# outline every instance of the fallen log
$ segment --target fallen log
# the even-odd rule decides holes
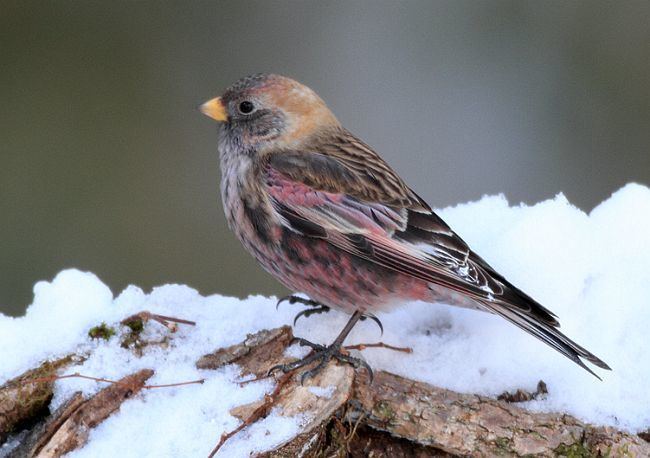
[[[363,456],[386,457],[413,456],[560,456],[650,456],[650,444],[640,437],[611,428],[589,425],[563,413],[536,413],[525,410],[512,401],[531,399],[544,391],[542,384],[534,394],[520,392],[497,399],[455,392],[381,371],[375,372],[373,384],[369,384],[366,373],[332,361],[320,374],[301,385],[297,374],[276,374],[276,386],[272,393],[253,403],[236,407],[230,413],[241,420],[240,427],[217,438],[206,438],[215,444],[214,454],[221,446],[244,429],[274,412],[284,416],[302,418],[300,431],[274,449],[256,455],[262,457]],[[128,398],[144,387],[153,371],[145,370],[113,383],[88,400],[77,394],[55,412],[43,414],[51,398],[52,382],[41,378],[66,365],[59,360],[27,373],[0,387],[0,423],[6,435],[23,425],[28,425],[29,433],[22,436],[20,445],[10,456],[59,456],[82,445],[87,439],[88,431],[109,416]],[[208,370],[234,364],[240,368],[244,383],[264,378],[271,367],[291,361],[286,351],[293,337],[290,327],[285,327],[253,333],[239,344],[216,350],[196,361],[197,367]],[[18,416],[14,414],[18,404],[31,407]],[[31,378],[42,380],[37,383],[25,383]],[[37,414],[46,419],[39,424]],[[143,349],[140,343],[134,351]]]
[[[371,449],[376,457],[408,456],[562,456],[650,456],[650,444],[639,437],[610,428],[588,425],[566,414],[530,412],[509,402],[476,395],[459,393],[402,377],[383,371],[376,372],[371,385],[364,371],[355,373],[350,367],[332,361],[324,371],[301,386],[297,377],[284,384],[283,391],[274,402],[283,415],[290,416],[300,413],[313,419],[304,426],[300,434],[275,449],[259,455],[266,457],[338,455],[343,454],[367,456]],[[219,362],[209,367],[214,368],[233,363],[240,365],[243,374],[262,376],[272,365],[286,363],[285,349],[291,338],[290,328],[286,327],[264,332],[249,336],[245,342],[216,352],[220,357]],[[235,409],[230,413],[250,424],[250,413],[260,406],[259,402]],[[320,390],[332,391],[333,395],[325,402],[314,402],[315,397]],[[373,448],[368,442],[382,443],[381,448]],[[208,368],[204,363],[206,356],[200,361],[201,367]]]
[[[52,361],[46,361],[36,368],[30,370],[0,386],[0,445],[4,442],[11,433],[21,429],[46,413],[53,394],[54,379],[51,378],[57,371],[78,361],[75,356],[68,356]],[[37,383],[25,383],[34,379],[42,379]]]
[[[650,456],[650,445],[638,437],[617,431],[613,428],[599,427],[586,424],[568,415],[560,413],[536,413],[499,400],[477,395],[459,393],[401,377],[387,372],[380,371],[376,374],[374,383],[370,386],[363,376],[356,376],[349,415],[356,417],[362,416],[365,424],[374,429],[458,456],[556,456],[560,455],[579,456]]]
[[[78,392],[60,408],[50,416],[46,422],[26,438],[19,447],[10,453],[10,458],[27,457],[50,458],[57,458],[83,446],[87,442],[90,430],[102,422],[118,409],[122,403],[140,391],[154,372],[149,369],[144,369],[125,377],[103,389],[86,401]]]

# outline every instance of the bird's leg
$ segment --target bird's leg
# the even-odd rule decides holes
[[[358,309],[351,317],[343,329],[331,345],[327,346],[316,344],[301,338],[294,338],[293,341],[298,343],[302,346],[310,346],[314,351],[302,359],[287,364],[279,365],[272,367],[269,371],[269,375],[278,369],[286,373],[304,367],[316,361],[320,361],[314,368],[306,371],[301,376],[301,385],[307,379],[313,377],[325,367],[332,358],[350,364],[356,369],[363,367],[368,371],[370,383],[373,378],[373,371],[368,364],[361,359],[352,357],[341,351],[343,342],[354,326],[364,315]]]
[[[299,303],[309,307],[295,315],[293,322],[294,327],[295,326],[299,318],[303,316],[307,318],[314,314],[327,313],[330,311],[330,307],[311,299],[302,298],[302,297],[294,295],[289,295],[279,299],[276,305],[276,309],[278,309],[280,304],[285,301],[287,301],[291,304]],[[382,335],[384,330],[381,321],[374,315],[370,313],[366,313],[361,316],[360,320],[364,321],[368,318],[374,321],[378,326]]]

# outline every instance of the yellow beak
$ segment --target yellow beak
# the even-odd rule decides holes
[[[226,108],[223,104],[221,98],[217,97],[206,102],[202,104],[200,108],[201,112],[219,122],[224,122],[228,120]]]

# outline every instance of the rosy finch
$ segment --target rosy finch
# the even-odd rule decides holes
[[[265,269],[291,290],[304,292],[312,299],[309,304],[335,308],[353,315],[333,344],[327,347],[297,339],[315,350],[307,357],[280,368],[286,372],[319,360],[318,366],[302,376],[311,376],[332,358],[348,362],[358,367],[363,362],[340,351],[344,339],[360,318],[408,301],[417,300],[473,308],[497,314],[541,340],[594,375],[581,359],[608,370],[608,365],[561,333],[555,315],[508,281],[472,250],[395,172],[375,151],[344,128],[318,95],[307,87],[289,78],[270,74],[260,74],[240,79],[220,96],[207,102],[200,109],[220,123],[219,149],[222,175],[221,190],[225,213],[229,225],[244,246]]]

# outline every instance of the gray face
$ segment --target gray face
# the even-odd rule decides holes
[[[247,76],[235,83],[225,91],[222,97],[222,101],[228,111],[228,121],[223,124],[221,130],[222,141],[241,153],[252,153],[257,150],[261,142],[275,139],[281,135],[285,126],[285,117],[281,111],[276,108],[270,106],[260,90],[273,82],[273,75],[262,75]]]

